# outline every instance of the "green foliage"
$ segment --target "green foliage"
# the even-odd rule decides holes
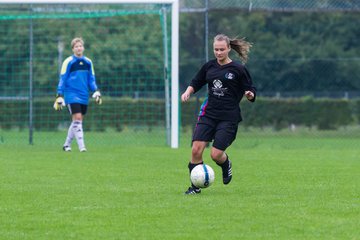
[[[61,17],[53,13],[44,18],[35,15],[33,20],[25,19],[0,20],[0,65],[6,67],[0,73],[0,96],[23,96],[28,94],[29,78],[30,43],[31,27],[33,36],[32,76],[35,95],[42,96],[54,95],[59,77],[59,68],[63,60],[72,54],[70,43],[74,37],[82,37],[85,42],[85,56],[89,57],[93,62],[98,83],[102,90],[107,92],[111,95],[133,96],[134,91],[146,92],[163,91],[164,59],[163,33],[159,13],[159,11],[150,10],[145,14],[146,10],[137,14],[129,15],[130,12],[108,12],[104,11],[102,15],[96,12],[86,14],[82,13],[77,15],[71,12],[67,13],[64,8]],[[19,85],[23,86],[23,90],[19,91]],[[31,15],[23,15],[29,18]]]
[[[213,57],[211,44],[213,36],[219,33],[224,33],[231,37],[244,37],[254,45],[250,54],[250,59],[247,64],[259,91],[306,91],[310,92],[321,91],[359,91],[360,87],[358,79],[360,75],[358,68],[359,62],[360,46],[355,43],[360,31],[353,23],[360,17],[358,12],[265,12],[251,12],[227,9],[226,11],[215,11],[209,13],[210,31],[209,36],[210,43],[209,50],[211,59]],[[193,39],[194,32],[181,32],[181,39]],[[236,59],[235,53],[232,58]]]
[[[244,100],[241,104],[243,119],[242,126],[249,127],[271,127],[276,130],[288,128],[292,125],[299,126],[305,126],[310,128],[314,127],[320,130],[336,129],[342,126],[346,126],[359,123],[360,119],[355,111],[354,106],[358,106],[359,100],[325,99],[315,99],[311,98],[295,99],[258,98],[255,103],[250,103]],[[182,106],[183,125],[184,125],[194,122],[194,118],[193,109],[195,109],[195,102],[193,99],[191,107],[184,104]]]
[[[254,44],[248,65],[259,91],[356,91],[360,89],[358,59],[360,48],[357,42],[360,31],[355,23],[359,17],[357,12],[270,12],[235,10],[227,9],[218,11],[209,10],[209,44],[208,48],[209,58],[213,58],[212,47],[212,38],[219,33],[225,33],[231,37],[242,36]],[[34,47],[34,61],[33,68],[36,91],[41,95],[47,95],[54,90],[58,77],[58,45],[61,41],[64,45],[63,59],[71,54],[70,41],[74,36],[81,36],[85,39],[86,55],[93,60],[97,76],[102,86],[112,94],[132,90],[126,87],[130,79],[142,89],[157,88],[156,80],[163,77],[163,49],[160,17],[156,13],[156,6],[149,10],[150,14],[132,13],[128,15],[118,13],[120,7],[114,5],[88,6],[77,6],[79,13],[70,10],[70,4],[68,9],[63,5],[55,14],[51,8],[45,18],[33,19]],[[18,92],[14,93],[12,89],[18,84],[27,85],[29,74],[28,64],[30,47],[29,42],[30,15],[24,13],[29,6],[25,5],[14,5],[10,7],[1,5],[0,65],[5,67],[1,72],[2,78],[12,81],[0,81],[0,95],[22,95]],[[205,61],[204,18],[203,13],[180,13],[180,87],[184,90],[196,72]],[[86,13],[80,11],[93,10]],[[40,11],[36,14],[46,14]],[[16,18],[22,14],[23,18]]]
[[[305,126],[310,128],[315,127],[320,130],[336,129],[342,126],[346,126],[359,123],[360,118],[355,120],[356,114],[352,109],[353,105],[357,104],[360,100],[348,101],[350,100],[328,99],[314,99],[310,98],[296,99],[270,99],[258,98],[255,104],[251,104],[243,102],[242,106],[244,118],[242,125],[249,127],[255,126],[258,127],[272,127],[277,130],[293,126]]]
[[[271,127],[278,130],[290,127],[293,124],[299,126],[314,127],[320,130],[338,129],[339,127],[352,125],[360,123],[360,100],[326,99],[303,98],[301,99],[288,99],[258,98],[255,103],[251,103],[244,101],[241,103],[242,113],[244,119],[241,125],[247,127]],[[131,126],[145,126],[149,132],[154,128],[161,126],[165,126],[165,105],[164,100],[158,99],[153,99],[114,98],[104,97],[104,104],[100,106],[95,105],[91,102],[86,118],[85,130],[104,131],[108,128],[113,128],[120,132],[125,128]],[[39,98],[34,101],[34,114],[33,121],[35,129],[39,131],[57,131],[62,124],[66,125],[69,121],[69,113],[65,110],[59,113],[54,111],[52,107],[53,98]],[[22,113],[17,112],[23,107],[24,101],[0,101],[0,128],[5,129],[17,128],[22,129],[28,127],[29,117],[28,112]],[[183,128],[191,127],[196,121],[198,112],[202,99],[197,103],[196,98],[192,98],[189,102],[181,105],[181,123]]]
[[[101,107],[90,105],[85,125],[86,130],[105,132],[109,128],[122,132],[126,131],[128,126],[141,127],[150,132],[159,126],[163,128],[165,124],[164,57],[163,18],[158,10],[164,5],[138,6],[140,10],[134,9],[134,5],[98,4],[86,5],[0,4],[0,129],[27,129],[32,116],[35,130],[50,131],[65,130],[70,118],[66,110],[59,114],[52,111],[52,103],[58,81],[60,63],[71,54],[70,40],[77,36],[83,37],[85,41],[85,55],[93,60],[98,84],[105,98],[105,103]],[[260,95],[267,91],[287,93],[304,92],[318,93],[337,91],[359,91],[360,85],[359,59],[360,49],[358,42],[359,28],[355,23],[358,19],[358,12],[278,12],[238,9],[215,10],[210,5],[209,16],[209,43],[208,48],[209,58],[213,58],[212,49],[212,39],[215,34],[224,33],[232,37],[245,37],[254,44],[247,65]],[[337,129],[343,126],[359,124],[359,100],[301,99],[271,99],[259,98],[257,103],[253,104],[242,103],[244,121],[242,125],[248,127],[269,127],[279,130],[297,125],[320,129]],[[194,75],[205,61],[204,13],[180,13],[180,91],[184,90]],[[193,126],[200,105],[194,98],[190,103],[182,105],[181,116],[181,123],[185,130]],[[34,116],[28,114],[30,103],[24,100],[29,98],[30,87],[33,87],[34,107]],[[30,29],[33,33],[33,52],[30,56]],[[299,2],[291,0],[279,3],[294,6]],[[204,1],[192,2],[195,7],[203,6]],[[203,97],[207,89],[203,88],[197,96]],[[167,22],[170,23],[170,11],[167,11]],[[33,81],[32,85],[28,82],[31,76]],[[171,39],[168,31],[168,44]],[[270,0],[263,4],[270,4]],[[232,58],[237,59],[233,53]]]

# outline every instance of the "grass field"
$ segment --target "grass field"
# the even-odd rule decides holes
[[[89,139],[88,152],[80,153],[73,147],[74,151],[70,153],[62,152],[58,146],[37,144],[33,146],[0,144],[0,239],[186,239],[360,239],[360,161],[359,138],[339,138],[328,136],[310,137],[292,136],[285,134],[264,136],[244,133],[227,151],[233,162],[233,181],[227,186],[222,185],[220,168],[210,161],[208,148],[205,153],[205,162],[214,167],[216,178],[214,184],[197,196],[185,196],[183,193],[189,185],[187,165],[190,155],[189,138],[181,139],[181,146],[178,150],[160,146],[101,145],[89,140],[95,136],[89,133],[85,136]]]

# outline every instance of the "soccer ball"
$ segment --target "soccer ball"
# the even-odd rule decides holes
[[[206,188],[208,187],[214,182],[215,176],[213,169],[208,165],[204,164],[200,164],[193,168],[190,175],[190,179],[193,185],[194,185],[199,188]]]

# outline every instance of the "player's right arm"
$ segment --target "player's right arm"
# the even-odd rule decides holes
[[[195,93],[196,92],[200,89],[207,83],[206,80],[206,73],[208,66],[209,62],[202,66],[202,67],[197,73],[195,77],[192,80],[190,84],[187,88],[185,92],[182,94],[181,98],[182,102],[185,102],[189,100],[191,94]]]
[[[187,102],[189,100],[190,96],[190,95],[194,93],[194,88],[192,86],[188,86],[186,90],[182,95],[181,98],[182,102]]]
[[[61,109],[65,106],[65,102],[63,97],[64,95],[64,88],[67,76],[68,76],[69,63],[71,62],[72,58],[73,57],[68,57],[63,63],[61,69],[58,86],[57,87],[57,92],[55,101],[54,106],[53,106],[55,110],[63,110]]]
[[[69,73],[69,66],[72,59],[72,56],[71,56],[64,60],[64,61],[62,65],[60,74],[59,81],[57,89],[57,94],[63,96],[64,92],[65,83]]]

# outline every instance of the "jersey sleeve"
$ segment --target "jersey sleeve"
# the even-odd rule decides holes
[[[94,91],[98,90],[98,88],[96,82],[94,67],[92,62],[89,58],[85,58],[89,61],[91,67],[90,68],[88,80],[88,82],[90,90],[94,92]]]
[[[72,59],[72,57],[68,57],[63,63],[61,69],[59,80],[59,81],[57,89],[57,94],[62,95],[64,94],[64,85],[69,73],[69,69],[70,63]]]
[[[204,64],[192,80],[190,84],[191,88],[192,86],[195,94],[198,91],[207,83],[206,78],[206,71],[208,64]]]
[[[254,102],[256,98],[256,87],[253,86],[253,84],[251,76],[247,68],[244,66],[243,76],[242,79],[245,92],[246,91],[250,91],[254,93],[254,98],[248,101]]]

